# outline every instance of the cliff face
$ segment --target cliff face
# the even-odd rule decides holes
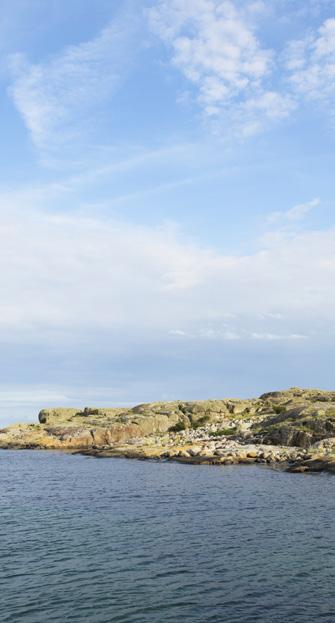
[[[186,436],[188,440],[219,436],[233,440],[293,447],[307,448],[316,443],[335,436],[335,393],[318,390],[293,388],[289,390],[267,393],[256,399],[245,400],[229,399],[192,402],[181,401],[149,403],[127,409],[123,408],[47,409],[42,410],[39,415],[39,425],[15,425],[0,431],[0,448],[30,448],[75,449],[112,448],[119,443],[132,443],[139,439],[151,442],[153,438],[180,441]]]

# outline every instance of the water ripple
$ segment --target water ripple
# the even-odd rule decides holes
[[[323,474],[316,477],[291,475],[251,466],[219,468],[118,460],[95,461],[85,457],[30,451],[24,452],[0,452],[0,623],[59,623],[63,622],[112,623],[197,623],[315,623],[335,623],[335,546],[334,507],[335,478]]]

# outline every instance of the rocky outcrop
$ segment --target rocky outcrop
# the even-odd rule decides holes
[[[303,390],[295,388],[284,392],[275,392],[263,395],[261,399],[271,407],[275,414],[264,419],[260,425],[255,424],[252,429],[256,435],[266,442],[283,445],[303,447],[307,448],[316,442],[335,435],[335,392],[323,392],[319,390]]]
[[[311,470],[310,463],[305,463],[318,453],[320,466],[320,456],[326,457],[324,464],[330,465],[335,451],[335,393],[312,389],[292,388],[288,390],[267,393],[255,399],[242,400],[236,399],[160,402],[141,404],[131,408],[104,408],[86,407],[82,409],[43,409],[39,414],[39,424],[16,425],[0,431],[0,448],[32,448],[55,449],[84,452],[97,456],[126,456],[140,458],[157,458],[184,462],[221,464],[250,463],[284,464],[299,472]]]
[[[293,473],[298,473],[319,472],[326,471],[335,474],[335,454],[319,454],[321,455],[314,454],[314,455],[306,457],[293,463],[292,465],[287,468],[287,471]]]

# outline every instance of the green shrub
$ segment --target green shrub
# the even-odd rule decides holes
[[[286,412],[286,406],[284,405],[280,405],[280,404],[278,405],[273,405],[273,409],[276,414],[281,414]]]
[[[180,432],[186,430],[186,423],[183,421],[179,421],[173,426],[169,428],[169,432]]]
[[[205,425],[210,419],[209,415],[204,415],[196,421],[194,422],[192,422],[192,427],[193,429],[197,429]]]

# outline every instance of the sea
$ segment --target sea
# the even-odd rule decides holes
[[[335,476],[327,474],[291,474],[261,466],[196,466],[167,462],[156,462],[120,459],[103,459],[45,451],[0,451],[0,623],[49,623],[53,622],[124,623],[335,623]]]

